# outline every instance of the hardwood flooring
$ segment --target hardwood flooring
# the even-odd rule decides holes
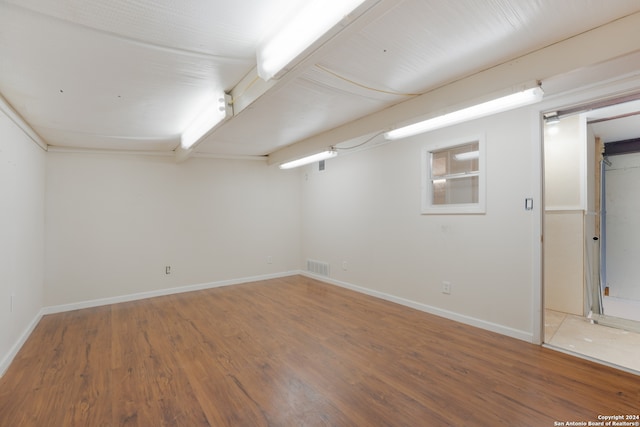
[[[552,426],[568,422],[597,422],[599,415],[640,415],[640,377],[544,348],[295,275],[285,278],[44,316],[0,382],[0,426],[252,426]]]

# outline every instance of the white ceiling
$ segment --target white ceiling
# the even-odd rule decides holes
[[[0,94],[50,146],[114,150],[143,150],[170,152],[179,145],[179,135],[220,89],[229,92],[254,71],[256,47],[267,33],[306,0],[66,0],[0,0]],[[404,0],[367,0],[371,8],[276,83],[265,87],[249,106],[210,134],[194,151],[221,156],[262,156],[462,78],[532,52],[620,18],[640,11],[638,0]]]
[[[601,137],[603,143],[622,141],[631,139],[640,138],[640,100],[635,100],[607,107],[597,109],[584,113],[591,128],[595,136]]]

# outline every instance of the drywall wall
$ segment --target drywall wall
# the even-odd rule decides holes
[[[318,172],[315,165],[306,169],[303,178],[303,258],[329,262],[331,280],[400,299],[489,324],[494,324],[520,338],[529,339],[533,335],[532,312],[535,285],[534,249],[539,241],[534,222],[540,221],[539,212],[524,210],[525,199],[535,194],[540,181],[539,158],[539,119],[532,109],[520,109],[383,145],[364,151],[340,156],[326,162],[326,171]],[[487,188],[486,215],[421,215],[421,156],[422,148],[441,141],[456,140],[483,135],[486,139]],[[451,294],[442,294],[442,281],[451,282]],[[534,206],[539,206],[539,200],[534,200]]]
[[[605,192],[606,202],[606,260],[607,284],[610,296],[625,299],[640,301],[640,265],[637,261],[640,257],[640,219],[638,215],[640,211],[640,153],[635,153],[607,157],[612,166],[606,166],[606,188]]]
[[[47,166],[47,225],[45,306],[53,306],[193,285],[279,273],[300,268],[300,184],[297,171],[283,172],[260,161],[194,158],[177,165],[171,157],[105,154],[49,152]],[[165,266],[171,266],[171,274],[165,274]]]
[[[0,110],[0,308],[0,376],[6,368],[36,320],[42,306],[44,267],[44,222],[45,180],[45,152],[37,145]]]
[[[582,316],[584,312],[584,271],[583,267],[584,253],[584,216],[582,211],[575,212],[571,211],[561,211],[545,213],[544,266],[545,308],[561,312]]]
[[[586,120],[584,116],[578,115],[574,115],[561,119],[557,124],[545,125],[544,145],[545,171],[545,207],[546,211],[555,210],[563,210],[584,211],[586,207],[586,166],[587,149],[586,136]]]
[[[544,288],[545,308],[582,316],[585,310],[585,294],[584,290],[585,276],[585,214],[587,207],[586,189],[587,151],[586,121],[584,116],[574,115],[561,119],[558,123],[545,125],[544,144],[545,231],[544,250]]]

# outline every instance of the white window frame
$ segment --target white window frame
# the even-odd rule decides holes
[[[486,214],[486,147],[484,134],[474,136],[429,144],[422,149],[422,172],[421,177],[422,183],[421,187],[422,201],[422,214]],[[449,149],[477,142],[479,150],[478,169],[478,203],[472,203],[442,204],[436,205],[433,204],[433,188],[431,172],[431,153],[442,150]]]

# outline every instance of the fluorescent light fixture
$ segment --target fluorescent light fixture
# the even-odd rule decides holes
[[[386,139],[393,140],[409,137],[415,135],[451,125],[497,113],[538,102],[542,99],[543,93],[542,89],[539,86],[488,101],[439,116],[423,121],[387,132],[384,135]]]
[[[560,122],[560,117],[557,111],[553,112],[543,114],[543,117],[546,124],[555,124]]]
[[[343,0],[327,2],[326,0],[312,0],[273,34],[264,40],[257,50],[257,70],[260,77],[267,81],[274,77],[303,52],[363,3],[365,0]]]
[[[480,154],[478,150],[474,151],[466,152],[455,154],[454,155],[454,159],[457,161],[462,161],[478,159]]]
[[[308,156],[288,162],[284,163],[279,166],[280,169],[290,169],[294,168],[311,163],[328,159],[337,156],[337,151],[333,150],[328,150]]]
[[[207,106],[191,123],[181,135],[181,147],[186,150],[191,148],[213,129],[228,118],[233,114],[230,105],[230,96],[222,93],[216,97],[216,101]]]

